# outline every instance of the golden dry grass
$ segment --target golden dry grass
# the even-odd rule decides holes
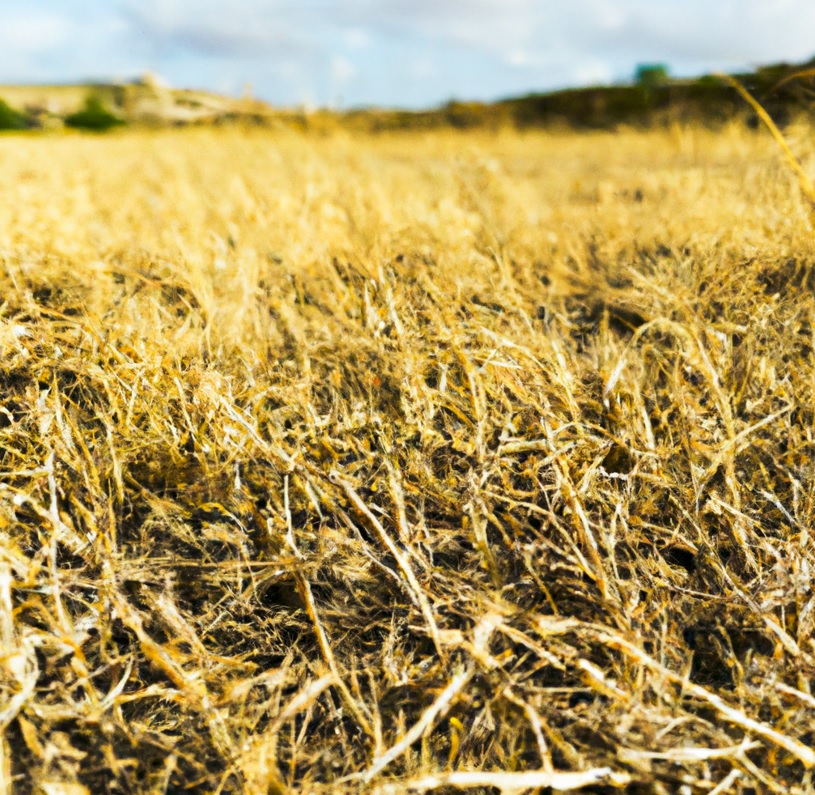
[[[769,137],[735,128],[719,131],[400,136],[357,139],[232,130],[0,139],[0,450],[0,793],[490,792],[699,793],[812,792],[815,757],[815,596],[813,588],[815,313],[812,227],[795,181]],[[795,154],[812,173],[811,131],[791,132]]]

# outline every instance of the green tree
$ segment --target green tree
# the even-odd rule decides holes
[[[664,84],[669,81],[669,70],[666,64],[641,64],[637,66],[635,73],[635,81],[637,85],[648,88]]]

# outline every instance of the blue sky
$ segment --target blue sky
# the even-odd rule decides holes
[[[800,61],[815,56],[815,3],[810,0],[1,0],[0,5],[0,82],[68,82],[86,79],[130,79],[150,69],[177,87],[207,88],[237,95],[249,84],[255,96],[280,105],[341,105],[432,106],[452,98],[485,100],[562,87],[628,80],[638,63],[666,62],[674,75],[693,75],[715,70],[738,70],[781,60]]]

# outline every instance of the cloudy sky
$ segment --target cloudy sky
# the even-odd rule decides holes
[[[560,87],[626,81],[639,63],[665,62],[675,75],[689,76],[715,70],[738,70],[781,60],[799,61],[815,57],[815,2],[811,0],[0,0],[0,82],[67,82],[89,79],[129,79],[151,70],[178,87],[207,88],[237,95],[248,85],[256,96],[276,104],[422,106],[432,106],[452,98],[485,100]]]

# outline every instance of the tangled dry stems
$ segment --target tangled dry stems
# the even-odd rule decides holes
[[[764,140],[735,128],[720,134],[694,130],[594,136],[457,136],[313,139],[264,134],[198,132],[3,141],[2,311],[0,551],[2,786],[4,792],[248,792],[567,791],[653,793],[810,792],[815,758],[813,666],[813,273],[811,228],[788,178]]]

